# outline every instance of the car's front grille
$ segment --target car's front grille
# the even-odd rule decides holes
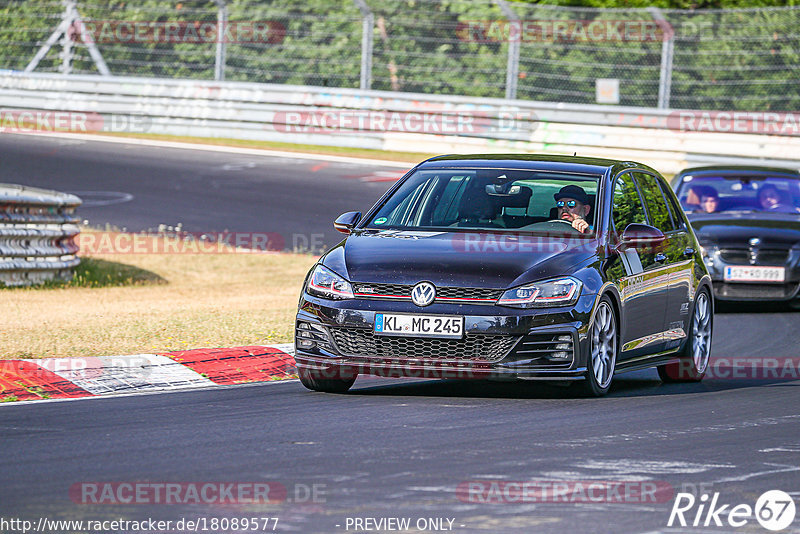
[[[520,336],[500,335],[466,334],[463,339],[448,339],[376,335],[370,330],[347,328],[331,328],[335,343],[341,353],[347,356],[356,356],[373,358],[451,360],[485,362],[495,362],[501,360],[515,344]]]
[[[756,255],[757,263],[763,265],[783,265],[787,262],[789,254],[789,250],[759,250]]]
[[[797,284],[757,284],[739,283],[729,284],[716,282],[713,286],[714,290],[718,297],[733,299],[785,299],[791,297],[797,289]]]
[[[444,299],[486,299],[495,301],[501,297],[505,290],[474,288],[446,287],[441,288],[437,288],[437,298]]]
[[[748,249],[721,249],[719,252],[721,258],[724,262],[734,264],[749,264],[750,257],[750,253]]]
[[[505,290],[497,289],[450,287],[436,287],[436,301],[460,300],[469,301],[477,301],[483,304],[494,304],[502,295]],[[354,287],[354,292],[358,298],[393,299],[401,298],[410,300],[413,285],[374,283],[356,283]]]
[[[516,345],[513,355],[520,365],[536,367],[568,367],[572,364],[574,357],[574,347],[573,336],[567,332],[555,333],[528,334]]]
[[[754,252],[757,265],[784,265],[788,259],[789,254],[789,250],[771,249],[755,249]],[[720,249],[720,257],[725,263],[740,265],[747,265],[751,264],[751,251],[748,249],[736,248]]]
[[[377,297],[382,297],[402,296],[410,299],[411,289],[414,286],[397,284],[355,284],[353,289],[355,294],[359,295]]]

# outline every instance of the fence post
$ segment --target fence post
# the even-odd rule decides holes
[[[66,75],[71,74],[72,70],[73,50],[73,43],[71,31],[76,20],[76,8],[74,0],[63,0],[65,11],[62,19],[65,23],[65,30],[61,38],[60,42],[62,49],[59,55],[62,61],[58,71]]]
[[[509,19],[510,25],[509,31],[508,54],[506,74],[506,84],[505,99],[516,99],[519,74],[519,61],[520,51],[521,29],[520,19],[513,11],[505,0],[496,0],[497,4],[505,16]],[[516,31],[513,30],[516,26]]]
[[[61,21],[54,31],[40,48],[23,72],[33,72],[40,62],[61,37],[62,50],[60,54],[62,61],[59,71],[65,74],[70,74],[72,69],[72,51],[73,41],[71,32],[77,28],[78,32],[82,37],[91,57],[102,76],[111,76],[111,73],[90,33],[86,31],[85,25],[77,10],[77,2],[73,0],[63,0],[65,10]]]
[[[362,17],[362,40],[361,55],[360,78],[360,90],[371,90],[372,76],[373,35],[374,21],[374,16],[364,0],[353,0],[355,4],[360,10]]]
[[[663,33],[662,44],[660,72],[658,100],[657,108],[661,109],[668,109],[670,105],[674,44],[674,31],[671,26],[663,15],[660,9],[656,7],[649,7],[648,10],[651,14]]]
[[[216,47],[215,70],[215,80],[222,82],[225,78],[226,52],[225,33],[225,28],[227,24],[228,15],[227,10],[227,6],[225,0],[215,0],[218,7],[217,16],[217,40]]]

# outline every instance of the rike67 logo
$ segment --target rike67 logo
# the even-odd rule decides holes
[[[762,494],[756,501],[754,507],[747,504],[741,504],[733,505],[720,502],[720,494],[716,491],[711,497],[704,493],[698,499],[691,493],[678,493],[671,511],[667,526],[678,525],[682,527],[731,527],[738,528],[746,526],[754,517],[763,528],[772,531],[780,531],[790,526],[794,520],[796,511],[793,499],[789,494],[780,490],[771,490]]]

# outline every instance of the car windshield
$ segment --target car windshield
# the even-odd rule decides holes
[[[369,220],[367,227],[373,229],[453,230],[457,229],[478,230],[509,230],[539,233],[575,232],[568,220],[559,222],[558,202],[576,212],[581,212],[589,226],[582,235],[593,235],[595,226],[595,200],[600,176],[510,169],[438,169],[417,171],[402,184]]]
[[[683,177],[678,190],[678,197],[684,210],[689,213],[739,212],[743,211],[785,213],[800,213],[800,182],[797,178],[774,176],[720,176],[710,175],[694,176],[688,175]]]

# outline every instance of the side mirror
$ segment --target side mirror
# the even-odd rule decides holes
[[[621,237],[618,249],[654,249],[662,245],[666,239],[664,234],[657,228],[645,224],[633,223],[626,227]]]
[[[355,226],[361,219],[361,212],[353,211],[355,212],[347,212],[339,216],[334,222],[333,226],[338,231],[349,235]]]

